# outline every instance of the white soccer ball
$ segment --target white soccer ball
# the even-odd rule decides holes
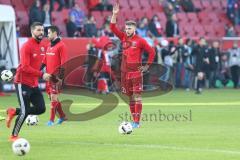
[[[30,145],[28,141],[27,140],[23,138],[21,138],[17,139],[16,141],[14,141],[12,145],[12,149],[14,153],[15,154],[19,156],[23,156],[27,154],[30,150]]]
[[[13,73],[9,70],[3,70],[1,73],[1,79],[6,82],[8,82],[12,80],[13,78]]]
[[[28,115],[28,116],[25,121],[28,126],[33,126],[38,124],[39,120],[38,116],[36,115]]]
[[[133,130],[132,126],[130,122],[122,122],[119,127],[118,130],[120,134],[130,134],[134,131]]]

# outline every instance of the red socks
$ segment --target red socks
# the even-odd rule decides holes
[[[62,109],[61,103],[57,101],[55,101],[51,102],[50,119],[50,120],[54,122],[55,116],[57,111],[59,114],[60,118],[64,118],[65,116],[65,115]]]
[[[64,111],[63,113],[62,107],[60,102],[58,102],[57,112],[59,113],[60,118],[64,118],[65,116]]]
[[[52,101],[54,102],[51,102],[50,116],[50,120],[54,122],[56,112],[58,104],[58,102],[56,101]]]
[[[130,101],[129,105],[131,114],[132,114],[133,121],[137,123],[139,123],[141,115],[142,109],[142,101]]]
[[[142,109],[142,101],[136,101],[135,104],[135,117],[134,122],[139,123],[141,117]]]

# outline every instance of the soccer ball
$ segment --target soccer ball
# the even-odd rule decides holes
[[[127,122],[122,122],[119,127],[118,130],[120,134],[130,134],[134,131],[133,130],[131,123]]]
[[[1,79],[6,82],[8,82],[12,80],[13,78],[13,73],[9,70],[3,70],[1,73]]]
[[[29,116],[25,119],[27,120],[25,121],[28,126],[33,126],[38,124],[39,120],[38,116],[36,115],[27,115]]]
[[[15,141],[14,142],[12,145],[12,149],[14,153],[15,154],[19,156],[23,156],[29,152],[30,150],[30,146],[29,142],[25,139],[24,138],[20,138]]]

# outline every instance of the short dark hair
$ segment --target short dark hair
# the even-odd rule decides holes
[[[59,28],[57,26],[51,25],[53,26],[49,26],[48,29],[49,30],[51,30],[51,32],[56,32],[58,36],[60,33]]]
[[[42,26],[44,25],[40,22],[34,22],[32,23],[30,28],[32,29],[30,30],[34,30],[36,26]]]
[[[132,25],[136,27],[137,25],[137,23],[135,21],[131,20],[128,21],[127,22],[126,20],[125,25]]]

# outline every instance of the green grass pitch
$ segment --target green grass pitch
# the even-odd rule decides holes
[[[126,104],[121,101],[118,107],[111,112],[103,116],[89,121],[81,122],[67,122],[61,125],[50,127],[45,126],[49,116],[49,101],[46,96],[47,112],[39,117],[40,121],[39,126],[28,126],[24,124],[20,134],[21,137],[25,138],[30,142],[31,148],[30,152],[24,157],[15,156],[12,152],[11,143],[7,141],[12,129],[6,129],[5,121],[0,121],[0,160],[50,160],[54,159],[61,160],[74,160],[78,159],[85,160],[240,160],[240,94],[239,90],[225,89],[223,90],[205,90],[202,95],[195,95],[194,92],[186,92],[182,90],[176,90],[162,96],[144,99],[143,113],[145,114],[145,119],[142,123],[140,129],[135,129],[131,135],[120,135],[118,132],[118,126],[124,117],[129,110]],[[62,95],[61,99],[68,98],[74,99],[74,104],[71,110],[75,113],[80,113],[92,109],[99,101],[92,98],[77,96]],[[17,106],[16,94],[8,97],[0,97],[0,115],[5,116],[4,110],[9,106]],[[149,115],[154,114],[158,115],[160,110],[162,114],[171,115],[185,115],[185,119],[179,121],[170,119],[163,120],[158,117],[157,121]]]

